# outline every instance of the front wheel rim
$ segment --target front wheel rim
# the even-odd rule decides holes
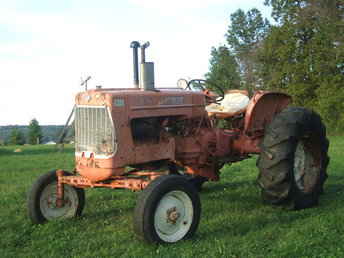
[[[79,199],[76,190],[72,187],[68,185],[64,185],[64,202],[63,206],[59,208],[56,206],[57,194],[57,183],[55,182],[46,186],[42,192],[39,200],[40,208],[41,212],[45,219],[50,220],[74,217],[77,211],[79,203]]]
[[[175,190],[167,193],[161,198],[156,208],[154,216],[154,224],[155,230],[158,235],[163,241],[168,242],[176,242],[182,239],[188,232],[192,224],[193,220],[193,206],[191,198],[184,192],[179,190]]]

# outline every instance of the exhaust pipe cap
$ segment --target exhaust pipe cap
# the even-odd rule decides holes
[[[139,48],[140,47],[140,43],[137,41],[132,41],[130,45],[131,48]]]

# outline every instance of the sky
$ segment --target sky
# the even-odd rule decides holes
[[[208,69],[211,48],[225,43],[225,34],[229,25],[230,14],[240,8],[246,11],[254,7],[259,9],[265,17],[269,17],[271,11],[263,5],[264,0],[175,0],[171,1],[155,0],[43,0],[0,0],[0,87],[1,91],[0,110],[0,125],[26,125],[35,117],[41,125],[64,124],[74,104],[74,96],[84,89],[80,84],[82,78],[93,77],[89,82],[89,89],[101,84],[102,88],[114,88],[133,87],[132,49],[129,48],[131,41],[135,40],[141,42],[150,41],[150,46],[146,52],[146,60],[155,62],[155,87],[175,87],[178,79],[203,78]]]

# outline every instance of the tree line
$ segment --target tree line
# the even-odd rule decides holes
[[[207,80],[221,86],[224,90],[238,88],[249,90],[250,95],[257,90],[280,91],[292,95],[294,105],[310,108],[320,113],[328,127],[334,130],[344,130],[344,47],[343,43],[344,35],[344,0],[265,0],[264,4],[271,7],[272,11],[273,24],[268,20],[263,18],[261,13],[258,9],[254,8],[246,12],[240,9],[230,15],[230,24],[226,33],[226,44],[211,49],[210,70],[206,75]]]
[[[40,126],[37,120],[36,119],[32,119],[29,124],[27,134],[25,137],[24,133],[18,128],[13,128],[10,133],[9,137],[6,142],[7,144],[14,145],[22,145],[26,143],[31,144],[40,144],[43,137],[42,131]]]
[[[39,125],[37,119],[33,119],[35,120],[31,120],[28,126],[20,125],[16,125],[0,126],[0,145],[11,145],[34,144],[42,144],[53,141],[54,142],[59,142],[61,135],[61,133],[64,127],[63,125]],[[74,128],[72,124],[68,131],[63,140],[64,143],[68,143],[74,140]]]

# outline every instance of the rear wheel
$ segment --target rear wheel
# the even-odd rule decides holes
[[[51,171],[38,178],[36,182],[33,185],[28,195],[28,214],[32,222],[36,224],[40,224],[51,220],[62,219],[80,216],[84,207],[85,199],[85,195],[83,189],[73,187],[65,184],[64,187],[64,203],[62,207],[57,207],[56,203],[57,197],[57,180],[56,171]],[[64,172],[65,175],[69,174],[68,172]]]
[[[318,204],[319,195],[323,192],[323,185],[327,177],[326,171],[329,161],[328,155],[327,155],[329,143],[326,137],[326,129],[321,120],[320,116],[314,112],[303,108],[289,107],[278,114],[266,129],[264,138],[261,144],[261,154],[258,160],[257,164],[260,170],[258,182],[262,190],[262,197],[265,202],[272,204],[291,204],[293,209],[301,209],[311,207]]]
[[[176,175],[165,175],[156,179],[151,183],[141,192],[136,205],[134,213],[134,229],[138,236],[148,242],[153,243],[173,243],[191,237],[196,231],[200,220],[201,206],[198,194],[194,187],[189,183],[185,177]]]

